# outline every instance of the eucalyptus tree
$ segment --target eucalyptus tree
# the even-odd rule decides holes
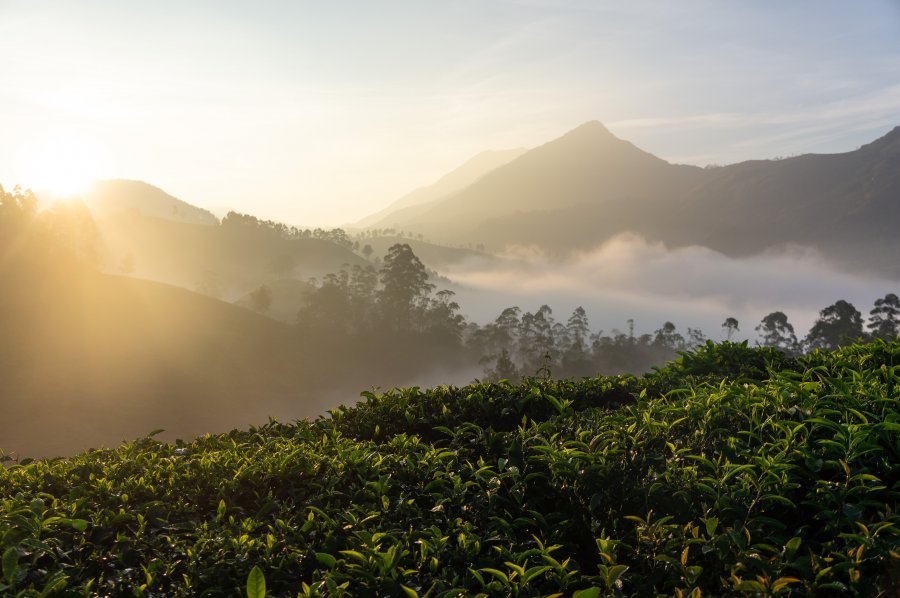
[[[378,302],[384,319],[397,330],[412,329],[415,312],[426,300],[434,285],[428,282],[428,274],[426,268],[412,250],[408,244],[394,244],[389,248],[380,271],[381,289],[378,296]]]
[[[722,328],[726,329],[726,337],[729,342],[732,338],[735,332],[739,330],[739,323],[737,319],[733,317],[728,317],[721,326]]]
[[[860,312],[851,304],[844,300],[839,300],[821,311],[820,316],[816,321],[804,341],[808,349],[834,350],[841,346],[851,344],[864,336],[863,329],[863,320]]]
[[[765,316],[760,323],[755,329],[759,334],[762,340],[761,345],[777,348],[787,353],[792,354],[798,353],[798,342],[793,325],[789,323],[788,318],[784,312],[776,311]]]
[[[895,293],[888,293],[884,298],[878,299],[874,302],[874,307],[869,313],[869,322],[867,326],[872,337],[886,339],[897,337],[900,333],[900,299]]]

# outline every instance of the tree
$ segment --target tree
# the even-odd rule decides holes
[[[562,375],[569,376],[588,375],[593,369],[590,359],[587,342],[590,336],[588,317],[583,307],[579,306],[573,312],[566,324],[565,336],[568,341],[565,347],[561,347],[564,352],[562,358]]]
[[[686,344],[688,348],[694,348],[703,345],[707,342],[707,338],[701,329],[697,329],[689,327],[687,329],[687,339]]]
[[[769,314],[762,319],[760,324],[754,328],[761,336],[763,345],[777,348],[787,353],[792,354],[798,352],[798,341],[793,326],[789,323],[786,315],[782,311],[777,311]]]
[[[365,244],[362,249],[362,253],[364,257],[368,260],[370,258],[374,251],[371,245],[369,244]]]
[[[583,307],[578,306],[573,312],[566,324],[567,331],[571,342],[571,346],[581,351],[584,351],[586,344],[585,342],[590,333],[587,315]]]
[[[449,340],[452,345],[459,346],[465,324],[465,318],[458,313],[460,305],[452,299],[456,292],[449,290],[442,290],[437,292],[435,298],[429,302],[428,310],[425,314],[426,328],[432,335]]]
[[[408,329],[412,328],[414,311],[418,304],[425,300],[434,287],[428,280],[427,270],[408,244],[394,244],[389,248],[384,260],[384,265],[380,271],[382,287],[379,297],[379,304],[385,319],[399,329]]]
[[[272,302],[272,290],[266,285],[262,285],[250,294],[250,307],[257,312],[264,313],[268,311]]]
[[[895,294],[889,292],[884,298],[876,300],[874,306],[869,315],[869,322],[867,326],[870,331],[871,336],[875,338],[887,339],[900,336],[900,298]]]
[[[349,275],[344,269],[337,273],[330,273],[325,276],[321,285],[309,295],[307,303],[298,314],[298,322],[301,326],[332,331],[340,331],[348,334],[352,332],[353,323],[350,317],[351,309],[351,300],[349,294]]]
[[[684,337],[678,333],[674,324],[668,321],[664,323],[661,329],[655,331],[655,335],[653,344],[659,347],[674,350],[684,349],[685,345]]]
[[[520,377],[520,373],[510,357],[509,353],[506,349],[502,349],[501,353],[496,356],[482,358],[481,363],[488,364],[495,362],[494,368],[486,367],[484,371],[487,379],[492,381],[507,380],[515,381]]]
[[[822,310],[819,317],[810,330],[805,340],[808,349],[834,350],[843,345],[850,344],[863,337],[863,322],[861,314],[853,305],[844,300],[838,300],[836,303]]]
[[[737,319],[733,317],[728,317],[721,326],[726,329],[726,334],[728,342],[732,339],[734,332],[739,331],[739,323]]]

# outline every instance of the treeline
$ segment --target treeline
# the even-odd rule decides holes
[[[399,332],[427,334],[455,346],[461,341],[465,318],[458,313],[459,305],[452,299],[454,292],[445,289],[434,293],[435,286],[430,283],[427,270],[407,244],[396,244],[390,247],[378,271],[371,265],[361,266],[355,265],[352,269],[326,275],[298,316],[299,324],[306,328],[332,332],[338,331],[347,334]]]
[[[99,234],[89,210],[80,202],[58,202],[46,210],[38,210],[38,199],[32,191],[16,186],[8,192],[0,184],[0,248],[14,249],[17,256],[21,256],[23,260],[13,260],[11,254],[5,254],[6,259],[0,262],[4,272],[25,263],[30,266],[39,261],[51,261],[62,267],[70,266],[72,262],[96,265],[100,258]]]
[[[480,364],[486,380],[517,379],[542,373],[568,377],[644,372],[706,342],[708,337],[700,329],[688,328],[683,334],[668,320],[652,333],[634,334],[634,320],[628,320],[628,331],[592,332],[586,311],[578,306],[565,321],[557,321],[550,306],[543,305],[533,313],[514,307],[505,308],[494,321],[483,326],[465,320],[451,290],[436,291],[424,266],[406,243],[391,246],[380,270],[371,265],[354,267],[326,276],[310,295],[308,303],[298,314],[299,327],[311,333],[384,341],[402,333],[406,342],[427,342],[430,348],[456,355],[463,362]],[[900,299],[892,293],[876,301],[866,324],[859,310],[843,299],[824,309],[806,336],[800,339],[783,311],[771,312],[755,327],[760,345],[775,347],[795,356],[817,349],[830,350],[861,340],[895,338],[900,332]],[[740,329],[738,320],[728,316],[722,325],[729,340]]]
[[[222,227],[234,230],[247,230],[287,240],[314,239],[329,241],[352,250],[358,249],[359,244],[351,239],[342,228],[326,229],[319,228],[309,229],[304,229],[269,220],[263,220],[251,215],[230,211],[226,215],[221,222]]]

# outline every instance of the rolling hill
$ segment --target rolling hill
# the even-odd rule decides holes
[[[3,277],[13,285],[0,301],[0,323],[4,332],[6,349],[0,355],[0,377],[4,381],[0,421],[0,447],[23,454],[52,456],[101,445],[113,445],[129,437],[163,427],[173,436],[192,436],[259,419],[263,413],[293,412],[297,416],[319,414],[322,405],[304,406],[298,389],[300,380],[312,373],[311,363],[295,346],[290,328],[249,311],[180,288],[121,276],[104,275],[68,263],[65,268],[27,268]]]
[[[289,278],[303,281],[339,270],[345,264],[365,264],[365,260],[347,248],[327,240],[311,238],[289,239],[265,230],[251,227],[220,225],[212,226],[193,224],[131,214],[121,214],[96,220],[107,253],[110,268],[115,271],[124,260],[129,261],[135,276],[161,281],[223,298],[234,299],[275,280]]]
[[[95,181],[81,197],[95,217],[129,213],[187,223],[211,225],[218,224],[218,219],[210,212],[173,197],[161,189],[142,181],[118,179]]]
[[[237,299],[263,285],[286,279],[305,281],[338,270],[345,264],[364,264],[365,260],[346,247],[323,238],[289,238],[266,226],[235,225],[226,218],[221,222],[209,212],[174,197],[154,186],[140,181],[112,180],[96,182],[82,198],[92,215],[99,238],[101,259],[107,271],[168,283],[217,297]]]

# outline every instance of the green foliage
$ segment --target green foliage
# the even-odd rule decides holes
[[[0,593],[9,595],[324,596],[487,596],[770,595],[889,595],[896,590],[900,568],[900,411],[900,342],[878,341],[794,360],[770,348],[750,348],[744,343],[707,344],[649,375],[572,380],[527,379],[520,385],[504,382],[368,393],[362,402],[314,422],[276,423],[171,446],[147,436],[113,450],[93,451],[69,459],[13,462],[0,471]]]

